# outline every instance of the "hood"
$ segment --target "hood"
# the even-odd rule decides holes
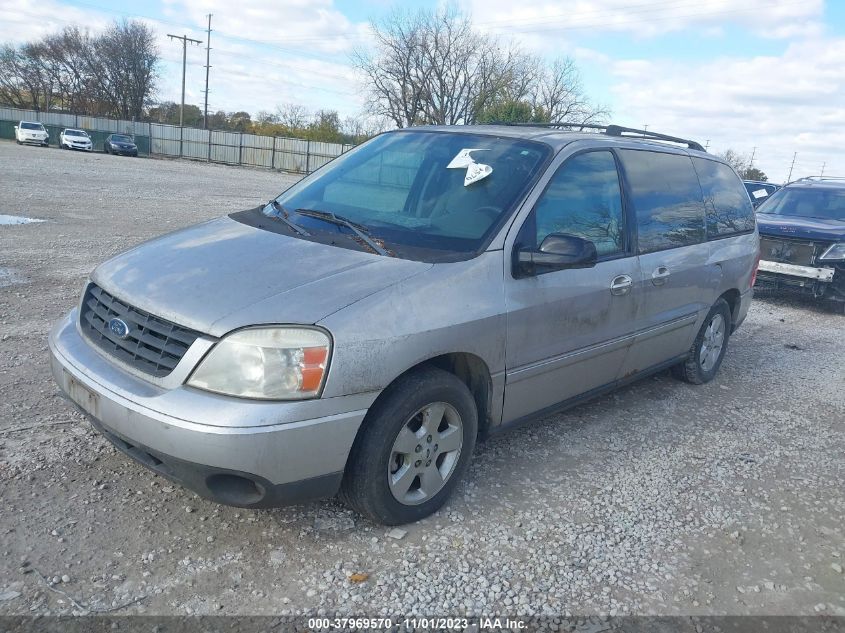
[[[149,241],[98,266],[91,276],[93,281],[115,296],[141,309],[190,328],[219,337],[237,327],[267,323],[313,324],[331,313],[432,266],[427,263],[415,262],[312,242],[255,228],[224,217]]]
[[[758,213],[757,218],[759,234],[764,235],[788,238],[805,239],[825,241],[845,241],[845,221]]]

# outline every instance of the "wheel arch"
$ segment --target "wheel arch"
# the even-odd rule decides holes
[[[731,315],[731,332],[736,329],[739,316],[739,312],[741,303],[741,294],[738,289],[733,288],[726,291],[720,295],[719,299],[724,299],[728,305]]]
[[[466,385],[472,395],[475,402],[478,416],[478,437],[484,437],[491,426],[493,393],[492,376],[487,363],[478,355],[466,352],[452,352],[438,355],[418,362],[395,377],[382,391],[371,406],[371,409],[390,391],[391,387],[404,377],[426,368],[433,367],[446,371],[454,375]],[[362,427],[367,424],[365,419]],[[361,429],[357,432],[360,436]]]

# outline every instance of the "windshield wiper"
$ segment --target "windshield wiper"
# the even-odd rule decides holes
[[[302,236],[310,236],[310,234],[303,228],[299,226],[289,219],[289,212],[274,198],[270,203],[276,212],[272,217],[282,222],[292,230]]]
[[[391,253],[382,247],[370,237],[368,229],[332,212],[309,209],[297,209],[295,212],[300,215],[320,219],[341,226],[345,226],[351,230],[374,251],[380,255],[385,256],[392,256]]]

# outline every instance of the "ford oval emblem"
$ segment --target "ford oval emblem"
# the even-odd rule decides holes
[[[118,318],[112,318],[108,323],[109,330],[119,339],[126,339],[129,334],[129,326],[122,320]]]

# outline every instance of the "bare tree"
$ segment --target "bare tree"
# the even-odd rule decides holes
[[[558,58],[552,62],[551,66],[542,69],[539,73],[530,89],[532,103],[536,109],[542,109],[551,121],[561,121],[581,123],[603,122],[609,115],[609,109],[603,106],[594,104],[587,98],[583,90],[580,74],[573,60],[569,58]]]
[[[722,159],[735,169],[741,178],[748,180],[767,181],[768,177],[762,170],[752,165],[750,158],[747,154],[742,154],[730,148],[719,154]]]
[[[42,110],[54,109],[127,118],[141,118],[155,93],[156,71],[159,58],[152,29],[137,20],[112,24],[106,32],[94,37],[73,26],[17,48],[6,46],[0,49],[0,101],[12,105]]]
[[[371,25],[376,45],[370,50],[358,49],[353,55],[353,63],[366,79],[368,94],[368,108],[371,114],[388,119],[399,128],[417,124],[456,124],[476,122],[483,113],[501,103],[529,102],[535,111],[543,111],[555,118],[564,116],[582,122],[592,121],[608,116],[605,108],[595,106],[585,97],[577,70],[571,59],[558,60],[549,67],[540,58],[525,54],[514,44],[474,30],[471,19],[452,6],[436,11],[421,11],[396,10],[382,21]]]
[[[276,121],[287,128],[294,129],[304,128],[307,124],[309,120],[309,114],[307,109],[302,105],[290,103],[277,105],[275,115]]]

